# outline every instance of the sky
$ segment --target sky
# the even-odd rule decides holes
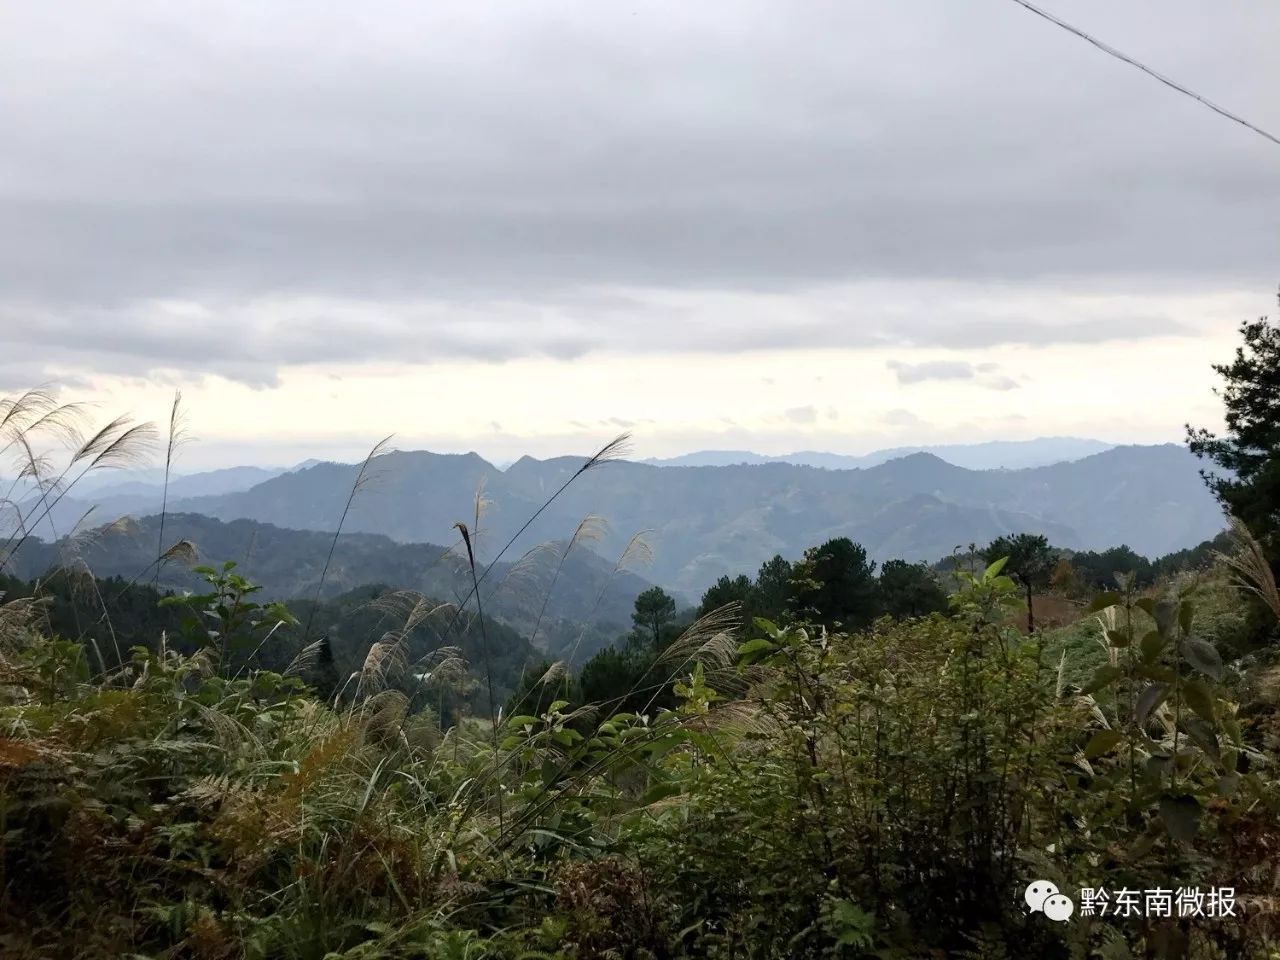
[[[1180,440],[1184,423],[1220,424],[1211,363],[1230,359],[1239,322],[1273,311],[1280,272],[1280,148],[1006,0],[605,2],[383,2],[364,4],[78,0],[56,4],[0,0],[0,365],[0,396],[44,384],[101,412],[162,420],[180,388],[195,442],[183,450],[186,468],[356,458],[387,433],[401,449],[474,450],[494,460],[588,452],[620,431],[632,431],[638,457],[710,448],[857,453],[886,446],[1075,434],[1121,443]],[[1176,0],[1043,0],[1058,15],[1272,132],[1280,132],[1280,7],[1270,0],[1217,4]]]

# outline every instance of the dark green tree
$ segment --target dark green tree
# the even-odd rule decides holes
[[[643,651],[634,648],[621,650],[614,647],[605,647],[584,664],[577,677],[577,690],[580,703],[598,705],[606,716],[620,712],[635,712],[643,710],[654,698],[654,691],[647,687],[646,680],[653,658]]]
[[[867,559],[865,548],[844,537],[829,540],[820,546],[807,549],[803,559],[794,565],[792,580],[797,613],[831,627],[840,624],[846,629],[855,630],[868,626],[879,613],[878,587],[874,574],[875,564]]]
[[[632,617],[635,630],[651,640],[653,650],[658,651],[664,646],[665,628],[674,621],[676,614],[676,602],[660,587],[655,586],[637,596]]]
[[[882,565],[878,583],[881,611],[897,618],[918,617],[947,610],[947,596],[929,569],[924,564],[914,564],[901,560],[889,560]]]
[[[991,563],[1002,558],[1008,558],[1004,571],[1023,587],[1027,605],[1027,633],[1034,632],[1033,592],[1048,587],[1057,558],[1056,552],[1051,549],[1044,535],[1022,533],[995,539],[981,552],[986,562]]]
[[[744,626],[750,625],[755,614],[755,586],[747,575],[740,575],[732,579],[726,575],[720,577],[703,595],[697,611],[698,618],[704,616],[731,603],[741,604],[741,616]]]
[[[1231,363],[1212,365],[1224,383],[1216,392],[1222,399],[1225,407],[1226,434],[1222,436],[1187,425],[1188,445],[1193,453],[1216,464],[1220,471],[1201,470],[1206,483],[1226,510],[1244,523],[1262,544],[1274,569],[1280,564],[1280,327],[1263,317],[1255,322],[1243,322],[1239,332],[1243,342]]]
[[[1134,551],[1125,544],[1101,552],[1087,551],[1074,554],[1070,560],[1086,585],[1097,590],[1107,590],[1116,588],[1116,574],[1133,574],[1136,586],[1147,586],[1153,582],[1154,574],[1150,560]]]
[[[782,619],[784,612],[792,605],[794,598],[793,575],[792,564],[780,555],[776,555],[761,565],[755,582],[754,597],[754,615],[777,622]]]

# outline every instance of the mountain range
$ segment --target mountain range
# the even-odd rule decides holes
[[[610,564],[623,552],[632,535],[642,531],[655,555],[646,578],[693,599],[722,574],[751,573],[776,552],[790,558],[833,536],[847,536],[863,544],[872,558],[934,561],[971,542],[983,543],[1001,534],[1025,531],[1044,533],[1059,547],[1100,550],[1123,543],[1150,557],[1192,546],[1219,533],[1225,521],[1198,474],[1199,462],[1180,445],[1121,446],[1075,460],[1019,469],[969,470],[927,453],[914,453],[870,467],[832,470],[787,463],[684,467],[622,461],[598,465],[575,480],[518,538],[509,559],[541,542],[568,538],[585,515],[606,517],[611,528],[591,546]],[[479,557],[489,559],[582,464],[582,458],[522,459],[501,471],[476,454],[392,452],[380,458],[352,502],[343,530],[382,535],[397,543],[434,543],[452,537],[455,520],[473,521],[477,491],[489,502],[478,541]],[[170,510],[229,521],[244,519],[298,530],[333,531],[343,514],[358,467],[348,464],[322,463],[273,476],[244,490],[196,496],[170,495]],[[67,503],[60,529],[85,509],[85,503]],[[96,515],[106,521],[121,509],[108,501]]]
[[[354,588],[380,583],[395,589],[414,589],[440,602],[461,602],[471,591],[470,573],[459,549],[428,543],[399,543],[379,534],[343,533],[335,543],[332,533],[284,528],[245,519],[224,522],[197,514],[174,513],[166,516],[163,542],[168,546],[184,539],[194,546],[200,564],[218,566],[229,559],[271,599],[313,598],[324,579],[320,599],[332,599]],[[485,612],[529,637],[535,633],[538,646],[555,653],[578,643],[585,633],[586,648],[594,648],[630,628],[634,598],[653,584],[625,569],[619,569],[579,543],[565,553],[566,541],[556,542],[530,556],[496,564],[480,587]],[[190,564],[171,560],[157,569],[160,533],[158,516],[96,529],[89,535],[59,542],[29,541],[15,556],[9,573],[32,581],[54,567],[81,563],[99,577],[118,577],[170,589],[195,591],[204,586]]]
[[[1047,437],[1018,441],[991,441],[982,443],[911,446],[881,449],[862,455],[846,455],[817,451],[805,451],[773,456],[738,450],[704,450],[668,458],[651,458],[642,462],[658,466],[721,466],[747,464],[784,463],[828,469],[860,469],[874,466],[915,453],[930,453],[953,465],[975,470],[1026,468],[1074,460],[1110,449],[1116,445],[1093,439],[1065,437]]]

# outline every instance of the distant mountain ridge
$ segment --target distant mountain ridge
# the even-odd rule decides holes
[[[568,551],[558,578],[554,574],[564,543],[537,557],[497,564],[481,586],[485,612],[529,636],[537,624],[539,645],[572,642],[584,629],[614,636],[629,628],[634,598],[653,584],[630,571],[617,569],[581,544]],[[248,578],[263,587],[265,595],[274,599],[313,598],[333,540],[332,533],[291,529],[244,519],[224,522],[203,515],[176,513],[165,518],[165,545],[185,539],[195,544],[201,563],[217,565],[233,559]],[[320,598],[333,598],[353,588],[380,583],[396,589],[415,589],[440,602],[463,600],[471,589],[470,575],[459,553],[431,543],[400,543],[378,534],[345,533],[338,538]],[[159,517],[146,517],[129,524],[103,530],[72,545],[31,541],[16,555],[13,573],[23,579],[36,579],[74,555],[99,577],[117,576],[151,583],[158,546]],[[201,579],[181,563],[169,562],[161,568],[157,583],[164,588],[194,590],[202,586]]]
[[[656,557],[647,578],[694,597],[721,575],[752,571],[775,552],[793,558],[831,536],[848,536],[864,544],[873,558],[934,561],[959,546],[1018,531],[1045,532],[1058,546],[1098,550],[1124,543],[1150,557],[1194,545],[1215,535],[1224,526],[1221,512],[1198,475],[1199,462],[1181,446],[1123,446],[1074,461],[1024,469],[975,471],[949,464],[933,454],[916,453],[865,469],[827,470],[784,463],[704,467],[661,467],[631,462],[610,463],[586,472],[536,520],[515,545],[518,553],[539,542],[569,536],[582,518],[593,513],[608,518],[612,529],[593,546],[605,559],[617,558],[634,532],[645,531]],[[521,459],[502,472],[477,455],[398,451],[378,460],[374,479],[352,503],[346,530],[383,534],[399,542],[437,541],[450,535],[453,522],[469,518],[479,487],[490,501],[480,555],[506,541],[583,462],[581,458]],[[329,463],[275,477],[246,491],[180,501],[174,508],[230,520],[242,517],[299,529],[332,530],[342,513],[357,467]]]
[[[603,464],[579,477],[518,539],[508,557],[515,557],[541,542],[566,538],[589,513],[607,518],[611,528],[590,546],[610,564],[622,553],[632,535],[642,531],[655,556],[646,578],[693,599],[722,574],[751,573],[776,552],[792,559],[832,536],[847,536],[863,544],[873,559],[937,560],[961,546],[1024,530],[1043,533],[1062,548],[1101,550],[1122,544],[1151,557],[1193,546],[1216,535],[1225,525],[1219,507],[1198,476],[1201,463],[1180,445],[1120,446],[1076,460],[1019,469],[969,470],[929,453],[914,453],[866,468],[828,469],[780,462],[721,466],[662,466],[626,461]],[[481,559],[489,559],[583,463],[582,457],[522,458],[502,471],[478,455],[399,451],[380,457],[351,506],[344,531],[383,535],[398,543],[434,543],[454,537],[453,523],[472,520],[477,489],[489,503],[477,547]],[[332,531],[343,513],[358,466],[326,462],[274,476],[248,489],[213,495],[171,498],[170,509],[230,521],[242,518],[299,530]],[[87,503],[68,499],[55,519],[62,532],[78,519]],[[111,520],[114,508],[94,512],[95,524]]]
[[[781,455],[765,455],[739,450],[713,450],[697,451],[669,458],[650,458],[641,462],[658,466],[721,466],[747,464],[782,463],[831,469],[863,469],[915,453],[930,453],[951,464],[971,469],[1019,469],[1075,460],[1111,449],[1116,445],[1093,439],[1066,437],[1044,437],[1018,441],[992,441],[968,444],[926,445],[888,448],[861,455],[846,455],[817,451],[802,451]]]

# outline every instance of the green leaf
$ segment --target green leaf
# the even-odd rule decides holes
[[[1220,759],[1220,748],[1215,729],[1198,717],[1185,715],[1181,718],[1179,726],[1204,752],[1216,761]]]
[[[1116,605],[1120,603],[1122,598],[1118,593],[1112,591],[1109,591],[1098,594],[1086,608],[1086,613],[1095,613]]]
[[[1214,646],[1206,641],[1197,639],[1190,639],[1183,644],[1183,654],[1188,663],[1198,671],[1216,680],[1221,680],[1223,669],[1223,662],[1220,655]]]
[[[756,638],[740,645],[737,651],[739,658],[745,663],[750,663],[760,659],[776,650],[778,646],[769,640],[762,638]]]
[[[1143,661],[1150,663],[1159,658],[1168,641],[1167,635],[1163,634],[1158,630],[1151,630],[1142,637],[1139,646]]]
[[[652,786],[641,796],[640,805],[648,805],[681,793],[681,787],[677,783],[669,781],[659,781]]]
[[[1213,694],[1207,685],[1203,681],[1196,679],[1189,679],[1182,687],[1182,692],[1185,702],[1201,717],[1210,724],[1216,724],[1216,704]]]
[[[1103,756],[1115,748],[1123,739],[1122,733],[1115,730],[1101,730],[1094,734],[1088,742],[1084,749],[1084,755],[1088,760]]]
[[[1006,556],[998,559],[990,564],[984,572],[983,579],[989,580],[1000,574],[1010,559]]]
[[[1145,725],[1153,711],[1166,700],[1171,691],[1170,685],[1162,683],[1153,683],[1146,687],[1137,699],[1134,711],[1136,724],[1140,726]]]
[[[1156,602],[1152,597],[1143,597],[1135,601],[1135,606],[1142,610],[1154,619]]]
[[[1131,641],[1130,635],[1127,631],[1117,630],[1106,630],[1105,634],[1110,646],[1118,648],[1124,648],[1129,646]]]
[[[1190,632],[1194,616],[1195,607],[1191,600],[1184,599],[1179,603],[1178,615],[1179,625],[1184,636]]]
[[[1187,795],[1176,796],[1166,795],[1161,799],[1159,807],[1160,815],[1170,835],[1175,839],[1188,843],[1194,840],[1198,830],[1201,808],[1197,798]]]
[[[1089,682],[1083,687],[1081,692],[1087,694],[1095,692],[1105,687],[1123,675],[1123,670],[1116,666],[1108,664],[1097,668]]]
[[[535,727],[541,724],[539,718],[528,715],[517,715],[511,717],[507,722],[508,727],[517,729],[525,727]]]
[[[1171,634],[1178,618],[1178,607],[1172,600],[1162,599],[1156,603],[1154,612],[1157,628],[1162,635],[1167,636]]]

